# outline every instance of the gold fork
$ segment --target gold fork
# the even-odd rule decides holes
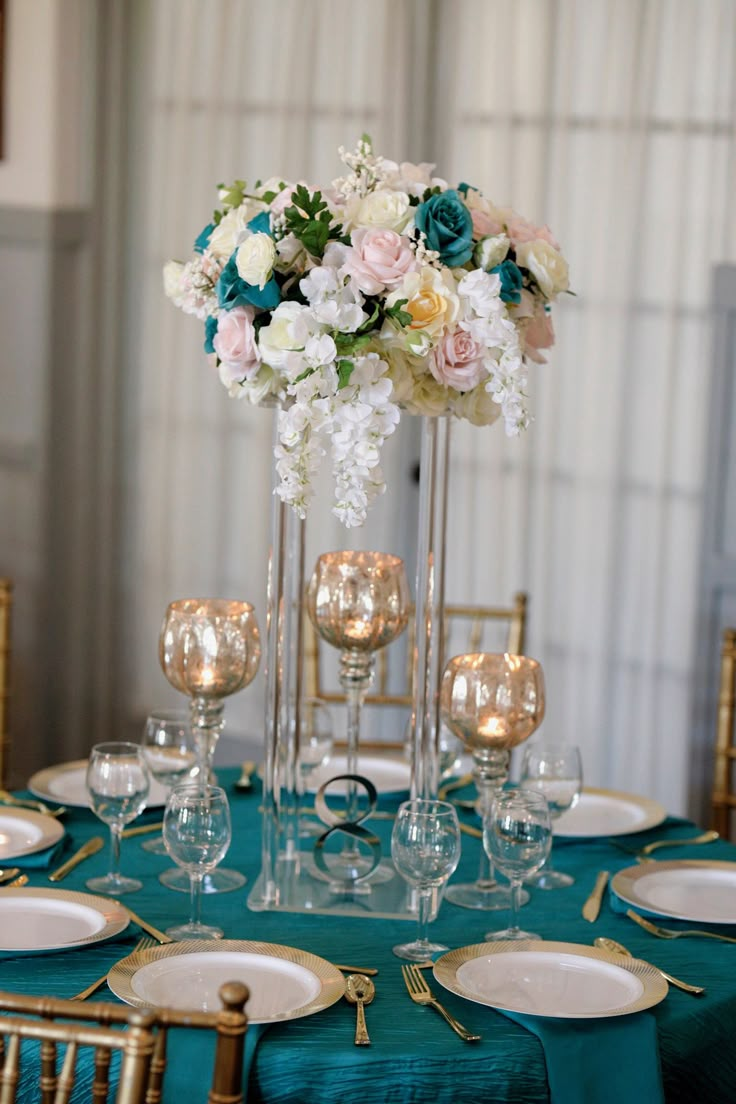
[[[703,937],[729,943],[736,943],[736,938],[708,931],[698,929],[682,930],[676,930],[660,927],[632,910],[628,909],[626,915],[649,933],[663,939],[676,939],[682,937]]]
[[[86,988],[73,996],[69,999],[76,1001],[84,1001],[101,987],[107,980],[108,973],[107,972]],[[132,954],[149,949],[157,945],[156,941],[148,937],[143,937],[138,942],[130,953]]]
[[[401,966],[403,978],[411,1000],[420,1005],[429,1005],[438,1011],[454,1031],[465,1041],[470,1042],[480,1040],[481,1036],[470,1032],[443,1007],[431,992],[424,978],[417,967],[413,965]]]

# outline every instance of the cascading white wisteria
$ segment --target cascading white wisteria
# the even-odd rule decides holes
[[[401,410],[432,416],[451,414],[482,426],[502,417],[507,434],[516,435],[531,422],[527,404],[528,363],[544,363],[543,351],[555,341],[549,304],[568,287],[567,265],[548,227],[536,227],[510,209],[496,207],[478,190],[462,183],[453,189],[426,164],[396,163],[376,155],[365,137],[353,152],[339,151],[349,172],[324,191],[274,178],[248,189],[244,181],[219,186],[220,211],[195,241],[195,254],[187,263],[169,262],[164,271],[165,292],[181,309],[205,321],[205,350],[215,358],[221,379],[231,395],[257,403],[275,395],[282,404],[276,462],[280,483],[277,493],[305,517],[316,471],[329,454],[335,481],[335,513],[346,526],[361,525],[373,498],[385,489],[380,463],[382,445],[398,424]]]

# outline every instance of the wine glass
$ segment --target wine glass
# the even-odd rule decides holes
[[[162,710],[153,712],[147,717],[141,742],[146,763],[152,777],[170,789],[184,781],[196,765],[196,747],[188,713],[180,710]],[[142,843],[143,850],[163,856],[167,852],[161,835]]]
[[[540,744],[526,749],[522,763],[520,785],[523,790],[542,792],[547,800],[551,817],[554,821],[578,802],[582,786],[582,763],[579,748],[573,745]],[[553,889],[573,885],[575,879],[569,874],[555,870],[552,865],[553,859],[550,851],[550,857],[544,868],[526,879],[527,884],[543,889]]]
[[[408,623],[409,595],[403,559],[386,553],[359,551],[339,551],[322,554],[317,560],[307,591],[307,611],[316,631],[325,641],[341,651],[339,680],[347,699],[347,775],[358,774],[358,748],[362,705],[373,676],[374,652],[386,646],[398,637]],[[353,883],[371,869],[353,841],[345,845],[333,867],[338,882]],[[350,782],[347,794],[347,821],[355,822],[358,812],[358,793],[355,784]],[[393,874],[379,868],[370,875],[375,881]]]
[[[172,686],[191,697],[191,721],[196,740],[198,776],[202,783],[209,783],[215,746],[224,725],[224,699],[247,686],[254,679],[260,660],[260,636],[253,606],[243,601],[219,599],[184,599],[169,603],[159,638],[159,659],[163,671]],[[227,892],[245,884],[245,877],[237,871],[219,870],[206,877],[205,892]],[[159,880],[170,888],[187,891],[189,886],[181,871],[164,871]]]
[[[164,814],[163,836],[166,849],[171,858],[187,873],[190,883],[190,919],[188,923],[167,928],[167,933],[175,940],[223,938],[223,929],[201,923],[201,897],[203,876],[217,866],[228,850],[232,834],[229,805],[224,789],[197,782],[178,786],[170,794]]]
[[[317,698],[308,698],[303,701],[300,716],[298,764],[302,794],[307,792],[311,776],[318,767],[325,764],[331,756],[334,744],[333,722],[331,712],[324,702]],[[316,821],[304,817],[299,820],[300,836],[314,836],[321,835],[325,826]]]
[[[423,961],[434,954],[448,950],[446,946],[428,941],[427,932],[433,902],[440,887],[447,881],[458,865],[461,852],[460,828],[455,808],[447,802],[421,799],[413,799],[402,804],[399,808],[392,831],[391,852],[394,865],[402,877],[417,890],[418,904],[418,937],[412,942],[394,946],[393,953],[399,957],[413,961]]]
[[[500,931],[485,933],[486,941],[540,939],[539,934],[522,931],[518,925],[519,898],[523,880],[541,868],[550,853],[552,837],[551,820],[547,803],[543,795],[535,791],[518,790],[496,794],[490,814],[484,819],[483,836],[484,847],[496,868],[508,878],[511,884],[511,921],[509,927]]]
[[[137,879],[124,876],[119,872],[121,834],[124,826],[136,818],[145,807],[150,785],[149,773],[141,748],[136,744],[125,742],[109,742],[94,746],[90,753],[86,775],[86,784],[94,813],[109,826],[111,841],[111,860],[109,872],[105,876],[88,879],[86,886],[95,892],[116,896],[140,890],[143,883]]]
[[[472,755],[474,762],[473,774],[478,795],[477,810],[484,819],[489,815],[493,798],[508,778],[510,749],[528,739],[544,718],[545,700],[543,672],[538,662],[525,656],[488,653],[476,653],[456,656],[448,662],[443,675],[440,697],[441,718]],[[511,892],[494,881],[492,865],[481,847],[479,875],[475,882],[450,886],[445,895],[447,900],[467,908],[490,910],[509,907]],[[528,901],[528,894],[522,889],[519,903]]]

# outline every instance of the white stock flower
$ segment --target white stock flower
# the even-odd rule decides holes
[[[183,263],[171,260],[164,265],[163,274],[163,278],[164,290],[167,297],[176,303],[181,291],[181,284],[184,267]]]
[[[211,265],[211,259],[204,255],[198,254],[184,264],[173,261],[168,262],[164,269],[164,292],[183,312],[193,315],[203,321],[209,316],[219,314],[219,306],[214,287],[215,282],[219,274],[219,268]]]
[[[503,309],[503,303],[500,298],[501,284],[500,279],[497,274],[487,273],[480,269],[475,269],[463,276],[458,285],[458,293],[465,301],[464,305],[481,318],[487,318]]]
[[[252,286],[257,286],[262,290],[271,277],[276,257],[276,246],[271,236],[266,233],[261,232],[249,234],[238,247],[236,257],[236,265],[239,276],[248,284]]]
[[[282,370],[286,365],[289,354],[303,348],[309,331],[304,334],[305,324],[307,328],[311,317],[308,307],[291,301],[284,301],[278,305],[271,315],[270,324],[261,328],[258,337],[258,344],[262,360],[276,370]]]
[[[248,223],[262,211],[267,209],[266,204],[258,200],[246,199],[242,205],[229,211],[221,220],[212,232],[207,249],[223,262],[227,261],[248,232]]]
[[[516,260],[518,265],[528,269],[536,280],[542,292],[548,299],[569,288],[569,272],[567,263],[560,253],[543,238],[518,244],[516,251]]]
[[[328,334],[310,337],[307,341],[304,350],[304,359],[309,367],[317,368],[331,364],[336,359],[337,353],[334,340]]]

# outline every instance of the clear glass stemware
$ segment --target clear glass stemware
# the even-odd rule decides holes
[[[163,836],[168,855],[188,874],[190,886],[190,920],[186,923],[168,928],[167,932],[174,940],[222,938],[223,932],[219,927],[204,925],[201,921],[201,903],[202,881],[206,873],[211,872],[225,856],[231,841],[232,832],[229,806],[226,794],[221,788],[196,782],[176,787],[169,797],[164,815]]]
[[[460,829],[456,811],[449,803],[433,800],[415,799],[403,803],[398,810],[392,833],[391,851],[394,864],[399,873],[417,891],[418,929],[417,939],[411,942],[394,946],[393,953],[399,957],[413,961],[423,961],[432,955],[448,949],[444,944],[429,941],[427,933],[434,903],[439,899],[439,890],[457,867],[461,852]]]
[[[169,789],[183,782],[196,765],[196,744],[188,713],[181,710],[160,710],[150,713],[146,720],[141,745],[150,774],[157,781]],[[143,849],[154,854],[165,855],[166,851],[162,835],[157,835],[141,844]]]
[[[543,795],[536,792],[519,790],[500,793],[495,797],[490,814],[484,821],[483,838],[484,847],[498,870],[509,879],[511,886],[510,900],[511,916],[509,927],[503,930],[485,933],[487,941],[540,939],[538,934],[520,930],[518,923],[519,897],[524,878],[540,869],[549,855],[552,837],[551,820],[547,803]]]
[[[519,784],[522,789],[542,793],[547,800],[552,821],[556,820],[565,812],[575,806],[579,798],[583,781],[582,761],[579,748],[570,744],[545,744],[527,747],[523,758]],[[543,889],[552,889],[566,887],[574,884],[574,878],[567,873],[555,870],[552,865],[554,848],[543,868],[525,879],[527,884]]]
[[[86,886],[95,892],[116,896],[140,890],[143,884],[140,880],[122,875],[119,870],[121,835],[124,827],[136,818],[145,807],[150,785],[150,778],[140,745],[126,742],[109,742],[94,746],[90,752],[86,776],[86,783],[93,812],[110,827],[111,847],[111,859],[109,872],[105,876],[88,879]]]

